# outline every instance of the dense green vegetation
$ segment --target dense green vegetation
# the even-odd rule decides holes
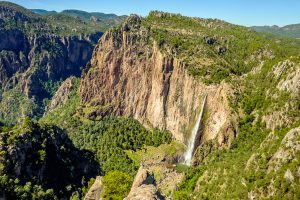
[[[113,199],[121,199],[127,195],[139,164],[134,162],[126,155],[125,150],[135,151],[140,149],[144,146],[158,146],[163,143],[169,143],[171,140],[171,134],[157,129],[151,130],[146,130],[137,120],[123,118],[105,117],[99,120],[95,121],[84,118],[80,113],[78,91],[79,79],[74,78],[74,87],[65,105],[57,108],[41,119],[39,124],[30,121],[29,118],[25,118],[23,125],[14,127],[11,132],[2,133],[4,145],[0,158],[4,161],[9,155],[6,144],[17,150],[25,146],[30,142],[35,141],[29,149],[24,152],[27,161],[21,162],[19,157],[12,157],[1,165],[1,186],[5,191],[9,197],[23,199],[60,199],[72,196],[73,199],[79,198],[87,192],[88,183],[91,183],[90,178],[99,175],[106,175],[104,180],[106,189],[105,195],[108,199],[112,199],[111,194],[114,193]],[[89,174],[83,175],[81,169],[81,163],[88,163],[94,162],[94,170],[88,170]],[[25,171],[21,175],[13,172],[13,162],[17,165],[18,161]],[[52,173],[54,169],[60,168],[62,175],[53,177]],[[34,178],[30,175],[33,173],[41,173],[44,175],[43,179]],[[0,125],[2,131],[9,131],[3,124]],[[55,124],[65,129],[64,131],[53,125],[47,124]],[[59,160],[55,155],[59,156],[61,154],[64,160]],[[59,183],[55,178],[61,178],[64,180]],[[26,165],[32,166],[29,173]],[[76,158],[79,156],[88,156],[88,157]],[[25,140],[21,138],[29,136]],[[66,144],[61,146],[61,142]],[[95,164],[96,160],[99,166]]]
[[[17,121],[15,120],[21,120],[26,116],[33,117],[40,113],[38,113],[39,108],[37,104],[31,99],[28,99],[22,92],[21,94],[20,88],[15,88],[11,90],[2,94],[2,99],[0,99],[0,120],[2,120],[5,124],[9,126],[13,126]]]
[[[171,143],[171,134],[165,131],[161,131],[157,129],[149,130],[145,128],[136,120],[120,117],[119,118],[107,116],[97,120],[90,120],[84,117],[85,116],[79,104],[78,88],[79,86],[79,80],[78,78],[73,89],[69,95],[68,101],[61,107],[55,109],[39,121],[44,124],[51,123],[63,127],[67,132],[74,145],[80,149],[90,151],[94,153],[96,159],[100,165],[101,169],[101,173],[99,174],[105,175],[104,184],[107,189],[104,195],[109,199],[121,199],[125,197],[129,191],[130,187],[139,164],[131,160],[126,153],[125,150],[136,151],[145,146],[158,146],[163,143]],[[113,197],[110,196],[114,193]],[[118,192],[114,192],[118,189]]]
[[[104,187],[103,199],[108,199],[121,200],[125,198],[127,196],[132,184],[131,177],[127,174],[123,172],[119,171],[111,171],[105,176],[103,181]]]
[[[69,197],[73,194],[72,198],[79,198],[86,193],[92,182],[87,180],[98,175],[105,175],[104,180],[105,192],[104,199],[122,199],[128,194],[135,174],[138,167],[138,163],[133,162],[124,151],[126,150],[135,151],[140,149],[145,146],[158,146],[163,143],[169,143],[172,135],[168,132],[162,132],[157,129],[153,130],[148,130],[135,120],[131,119],[106,117],[98,121],[87,121],[83,122],[75,116],[70,116],[64,120],[68,120],[67,126],[64,126],[70,140],[65,141],[64,136],[57,138],[59,134],[64,135],[63,130],[51,125],[47,125],[47,118],[43,118],[41,125],[32,122],[26,117],[22,126],[13,128],[13,132],[6,133],[2,133],[5,139],[4,143],[16,149],[21,148],[31,141],[35,141],[30,148],[25,152],[27,160],[20,165],[27,171],[22,173],[22,175],[16,174],[12,171],[11,163],[18,163],[20,158],[11,157],[11,162],[10,160],[1,167],[2,171],[1,187],[5,188],[5,192],[12,197],[17,197],[21,199],[59,199]],[[82,163],[94,162],[94,169],[87,172],[93,176],[87,175],[81,180],[83,176],[79,171],[70,173],[73,170],[82,170],[76,168],[76,164],[80,167]],[[61,154],[66,156],[81,155],[78,151],[85,152],[92,152],[93,154],[84,153],[84,155],[89,155],[86,161],[82,158],[65,158],[61,161],[57,158],[53,158],[54,154],[58,156]],[[43,173],[45,177],[42,180],[38,179],[32,179],[31,173]],[[54,169],[59,169],[66,175],[51,177]],[[65,142],[67,146],[56,151],[51,144],[58,145]],[[2,161],[7,158],[8,152],[4,148],[0,157]],[[29,174],[25,163],[33,166]],[[29,136],[30,133],[33,138],[19,139],[21,137]],[[100,166],[98,173],[94,158]],[[64,177],[70,174],[76,174],[76,177]],[[58,184],[56,178],[65,180]],[[64,154],[65,150],[73,155]],[[17,177],[17,181],[12,181]],[[4,130],[8,130],[3,126]],[[76,145],[69,147],[68,145]]]

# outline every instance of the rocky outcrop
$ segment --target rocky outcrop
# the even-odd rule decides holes
[[[300,145],[300,128],[299,126],[288,131],[284,134],[284,138],[282,134],[281,136],[275,132],[272,132],[267,136],[256,150],[256,152],[251,155],[248,160],[245,169],[248,174],[258,174],[263,170],[267,177],[266,185],[265,183],[262,187],[256,179],[256,184],[250,183],[254,185],[248,193],[248,198],[253,199],[262,198],[273,199],[280,195],[293,196],[298,187],[299,183],[300,171],[299,165]],[[287,189],[286,191],[282,191],[283,183]],[[278,188],[278,184],[282,186]],[[265,181],[266,179],[260,179]]]
[[[160,200],[164,199],[159,193],[155,185],[155,183],[153,177],[151,177],[148,171],[141,166],[137,174],[132,186],[131,190],[129,194],[124,200]]]
[[[137,188],[134,188],[126,198],[123,199],[125,200],[161,200],[165,199],[161,197],[157,194],[158,192],[154,185],[143,185]]]
[[[276,88],[267,90],[267,96],[272,99],[272,104],[273,104],[262,118],[262,119],[266,124],[267,128],[274,130],[277,128],[290,126],[296,121],[300,119],[297,110],[299,110],[299,104],[300,92],[300,81],[299,83],[300,75],[300,70],[299,63],[289,60],[285,60],[278,63],[273,67],[271,72],[267,75],[275,78]],[[284,98],[286,99],[282,102],[280,106],[276,105],[276,102]]]
[[[75,77],[71,77],[67,79],[61,84],[61,85],[55,93],[49,105],[46,110],[44,115],[48,114],[47,113],[52,111],[59,107],[64,105],[66,103],[70,96],[71,91],[74,89],[76,83],[76,79]]]
[[[154,181],[153,177],[151,177],[148,171],[141,166],[138,171],[138,173],[137,173],[134,181],[132,187],[133,188],[139,187],[144,184],[148,185],[150,184],[154,184]]]
[[[140,22],[142,19],[137,16],[130,16],[120,29],[108,31],[101,39],[99,43],[96,47],[91,61],[82,76],[80,90],[82,106],[93,107],[106,107],[105,112],[100,109],[96,110],[94,115],[112,114],[117,116],[119,115],[136,118],[145,125],[151,127],[156,127],[171,131],[176,139],[182,141],[187,139],[195,122],[197,116],[200,111],[202,98],[207,94],[207,101],[205,117],[205,126],[203,137],[206,140],[217,138],[220,144],[226,142],[224,135],[225,133],[231,136],[226,138],[233,138],[235,130],[232,124],[232,119],[230,109],[228,105],[228,98],[231,92],[230,86],[225,83],[217,85],[205,85],[188,74],[184,63],[174,55],[161,50],[156,43],[151,37],[147,28],[142,26]]]
[[[299,96],[300,92],[300,69],[299,65],[297,66],[295,66],[293,70],[293,68],[287,71],[289,72],[286,77],[279,82],[277,87],[279,90],[291,92],[292,95],[295,96]]]
[[[296,155],[299,154],[300,150],[300,127],[298,127],[291,130],[286,134],[281,143],[281,147],[276,151],[270,160],[268,166],[269,164],[268,172],[274,170],[275,172],[280,168],[295,159],[296,159]]]
[[[103,177],[97,176],[95,181],[93,185],[91,187],[86,195],[85,194],[84,200],[102,200],[102,197],[101,197],[103,190]]]

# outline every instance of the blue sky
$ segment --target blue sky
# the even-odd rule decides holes
[[[300,0],[81,0],[12,0],[10,1],[22,5],[27,8],[37,8],[60,11],[66,9],[76,9],[88,11],[95,11],[107,13],[114,13],[120,15],[124,14],[127,15],[133,13],[145,16],[152,10],[157,10],[175,13],[179,13],[183,15],[207,18],[218,18],[233,23],[247,26],[258,25],[273,25],[275,24],[281,26],[296,23],[300,23]]]

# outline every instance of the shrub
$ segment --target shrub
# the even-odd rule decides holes
[[[106,176],[105,175],[103,180],[104,190],[103,197],[104,199],[108,199],[121,200],[127,196],[130,190],[132,182],[129,175],[123,172],[119,171],[110,171]]]

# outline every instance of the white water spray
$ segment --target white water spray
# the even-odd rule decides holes
[[[191,165],[191,161],[193,156],[195,145],[197,135],[200,129],[200,127],[204,110],[205,102],[206,104],[206,99],[207,95],[204,96],[206,97],[204,97],[201,109],[201,111],[198,117],[195,125],[192,131],[192,134],[188,142],[188,147],[186,151],[183,156],[184,158],[184,163],[189,166]]]

